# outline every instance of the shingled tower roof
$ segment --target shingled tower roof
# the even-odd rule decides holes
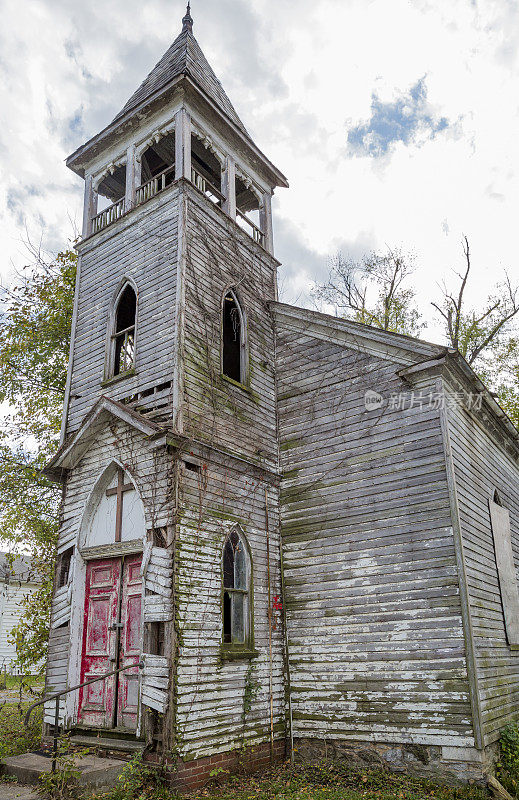
[[[146,103],[177,78],[184,75],[190,77],[197,85],[217,106],[243,133],[248,134],[223,88],[208,62],[192,32],[193,22],[188,4],[187,13],[183,20],[183,28],[180,34],[112,122],[115,123],[138,106]]]

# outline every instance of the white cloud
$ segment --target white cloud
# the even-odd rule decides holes
[[[276,195],[278,249],[286,264],[282,272],[288,296],[304,303],[312,279],[324,277],[329,256],[339,247],[358,248],[397,243],[416,251],[421,269],[416,281],[426,305],[447,269],[461,265],[461,233],[470,236],[477,280],[473,295],[482,294],[500,265],[509,267],[519,280],[515,251],[515,221],[518,205],[519,110],[517,104],[519,17],[517,5],[506,0],[454,0],[447,5],[420,0],[298,0],[194,0],[195,35],[253,137],[290,180],[291,188]],[[35,240],[43,233],[50,248],[64,247],[81,215],[82,182],[66,170],[63,162],[67,154],[111,120],[179,32],[184,5],[166,0],[120,0],[81,2],[77,0],[3,0],[0,73],[4,90],[0,131],[0,212],[2,223],[2,274],[9,274],[11,260],[20,265],[25,258],[21,244],[26,228]],[[394,143],[383,157],[350,157],[347,146],[348,128],[371,118],[373,94],[383,103],[393,103],[425,76],[428,103],[436,119],[447,118],[450,126],[439,135]]]

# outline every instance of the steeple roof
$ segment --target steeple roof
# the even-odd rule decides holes
[[[176,78],[184,75],[190,77],[197,85],[238,128],[248,136],[247,132],[225,92],[220,82],[214,73],[194,36],[192,32],[193,23],[188,5],[188,11],[183,20],[183,28],[180,34],[112,122],[115,123],[133,109],[145,103],[157,94]]]

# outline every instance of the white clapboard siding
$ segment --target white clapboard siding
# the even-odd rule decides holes
[[[71,605],[72,595],[71,586],[67,585],[57,590],[54,596],[52,604],[51,629],[59,628],[61,626],[69,622],[71,614]]]
[[[512,581],[519,579],[519,472],[517,456],[510,453],[510,442],[506,434],[482,412],[470,412],[455,400],[454,393],[461,387],[453,385],[447,388],[451,401],[448,405],[449,432],[456,483],[456,489],[475,652],[478,691],[484,742],[488,746],[497,740],[503,727],[517,720],[519,713],[519,650],[514,645],[516,620],[512,620],[508,637],[506,615],[516,602]],[[500,575],[499,562],[496,558],[496,543],[499,549],[499,560],[505,557],[499,541],[495,543],[495,535],[503,531],[493,528],[491,511],[496,489],[505,511],[501,512],[507,519],[511,550],[507,548],[509,564],[500,564],[507,574]],[[511,600],[506,594],[509,590],[513,596]]]
[[[13,580],[10,584],[0,584],[0,670],[7,669],[7,672],[18,674],[18,669],[16,665],[16,645],[10,641],[10,636],[13,629],[19,622],[24,611],[23,602],[25,597],[33,593],[37,588],[34,584],[22,583]]]
[[[391,408],[386,399],[409,389],[398,377],[399,362],[387,353],[377,355],[334,341],[333,324],[330,320],[328,340],[311,335],[274,307],[277,329],[277,364],[282,478],[281,507],[288,622],[294,736],[474,746],[474,740],[458,581],[440,413],[432,408]],[[368,391],[378,392],[386,400],[381,410],[367,411],[364,399]]]
[[[144,616],[145,622],[164,621],[169,621],[173,619],[172,582],[173,570],[171,552],[167,549],[154,546],[145,550],[143,563],[146,594],[144,601]]]
[[[101,395],[120,400],[171,380],[175,337],[175,309],[178,224],[178,187],[173,186],[119,221],[112,229],[102,232],[80,246],[81,270],[74,349],[70,404],[67,423],[67,431],[77,429],[82,419]],[[137,364],[135,376],[108,386],[101,386],[105,365],[106,333],[112,301],[123,278],[133,279],[138,292]]]
[[[162,657],[145,654],[143,658],[145,664],[141,680],[141,701],[144,705],[154,709],[162,713],[166,712],[168,705],[168,691],[170,683],[170,663],[168,657]]]

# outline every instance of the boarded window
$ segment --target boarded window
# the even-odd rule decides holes
[[[112,336],[113,360],[113,375],[115,376],[123,374],[133,369],[135,361],[135,333],[137,300],[135,292],[129,283],[122,292],[118,300],[116,308],[114,330]]]
[[[248,553],[244,541],[235,529],[228,536],[225,543],[223,553],[223,644],[230,646],[246,646],[250,644],[250,613],[251,609],[250,586],[250,573]]]
[[[245,333],[242,312],[234,292],[230,291],[224,298],[222,314],[222,333],[223,337],[222,348],[222,369],[223,375],[239,383],[245,383]]]
[[[494,500],[498,497],[493,500],[489,500],[489,506],[500,590],[504,616],[506,633],[509,645],[519,645],[519,591],[512,547],[509,511]]]

